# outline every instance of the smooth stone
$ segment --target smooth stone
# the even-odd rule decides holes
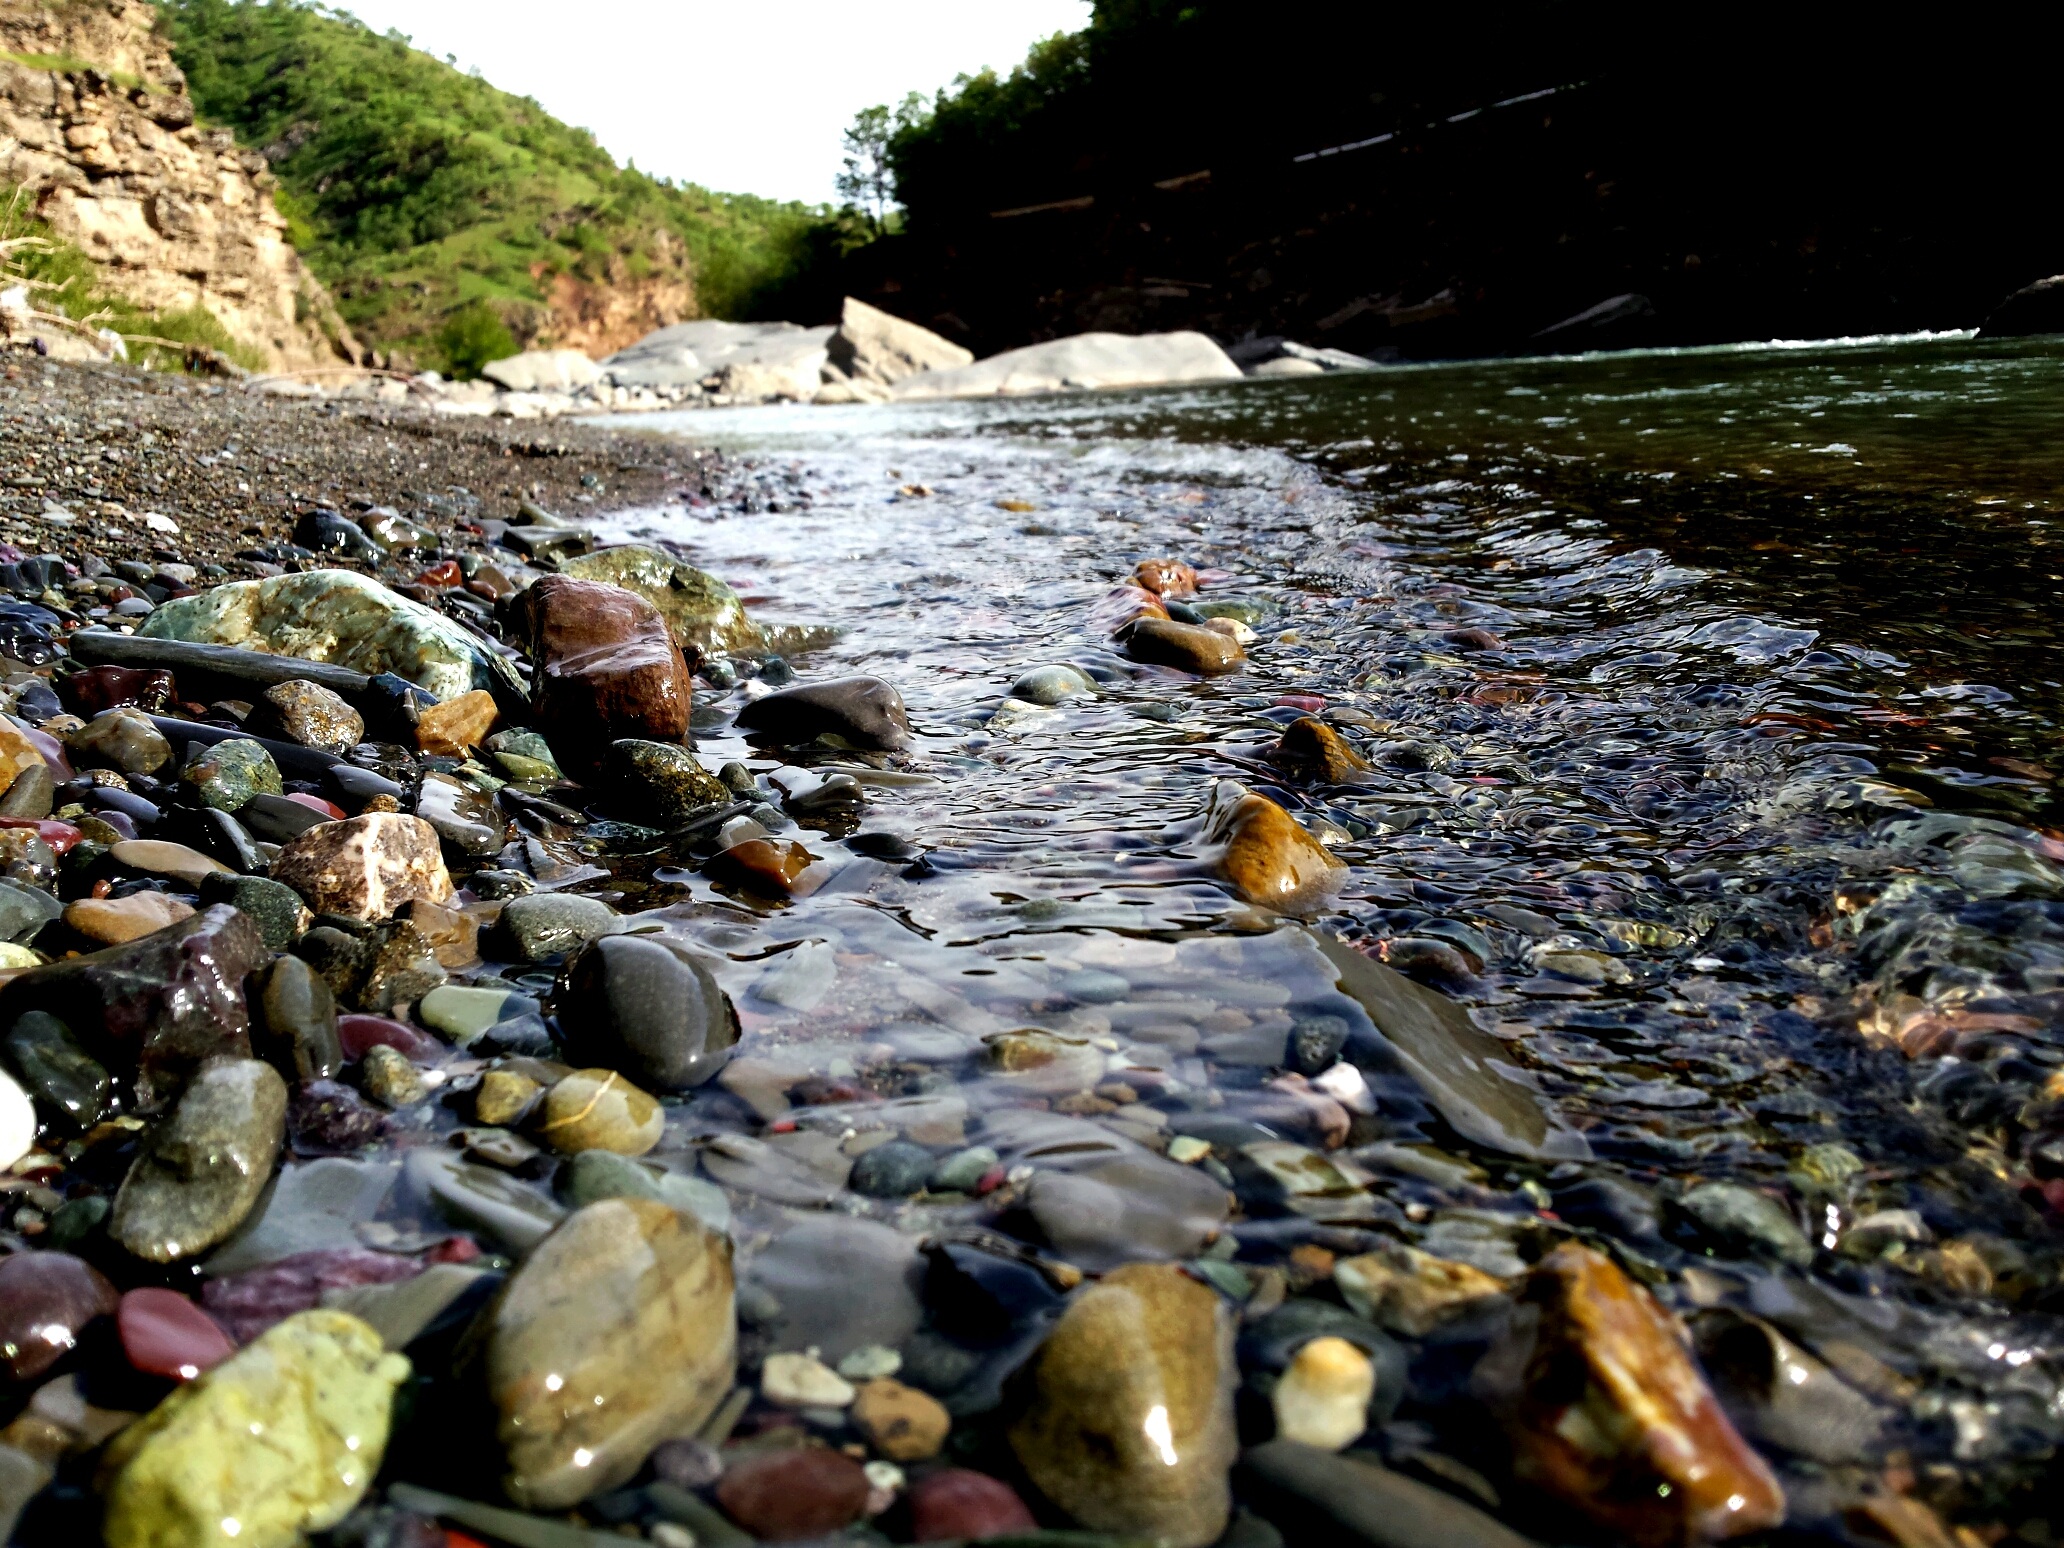
[[[1282,912],[1305,914],[1331,897],[1347,876],[1346,868],[1280,806],[1230,779],[1216,782],[1205,818],[1204,840],[1221,848],[1216,863],[1217,874],[1246,902]]]
[[[0,1260],[0,1363],[10,1381],[33,1381],[71,1351],[89,1322],[114,1313],[121,1297],[100,1270],[65,1252],[24,1250]]]
[[[348,1155],[364,1149],[391,1132],[392,1126],[381,1110],[368,1103],[356,1090],[333,1079],[317,1079],[298,1085],[290,1098],[288,1113],[289,1140],[294,1153],[301,1156]]]
[[[738,596],[727,584],[654,546],[633,544],[608,548],[567,560],[561,566],[561,573],[583,580],[601,582],[639,594],[661,614],[682,651],[703,659],[735,655],[755,657],[769,649],[766,637],[748,617]]]
[[[1042,1170],[1033,1177],[1027,1189],[1026,1208],[1039,1232],[1062,1258],[1093,1270],[1140,1258],[1179,1258],[1193,1256],[1226,1221],[1232,1197],[1207,1174],[1145,1152],[1096,1159],[1067,1171]]]
[[[553,574],[531,585],[517,605],[533,668],[532,693],[535,727],[547,738],[561,766],[577,774],[596,768],[614,741],[626,738],[677,745],[688,736],[693,682],[682,653],[657,610],[641,596],[619,587]]]
[[[547,1090],[539,1136],[565,1155],[598,1148],[626,1155],[641,1155],[653,1149],[664,1131],[664,1111],[654,1099],[615,1071],[600,1068],[574,1071]]]
[[[663,1092],[679,1092],[705,1083],[723,1067],[740,1035],[737,1013],[700,955],[686,944],[661,936],[613,935],[594,940],[568,959],[551,1001],[570,1061],[616,1069],[639,1084]]]
[[[229,739],[211,744],[196,741],[189,744],[187,760],[180,773],[181,780],[195,790],[203,804],[217,810],[234,812],[257,794],[282,794],[281,774],[270,753],[255,740]]]
[[[276,1070],[256,1059],[225,1059],[202,1066],[172,1112],[146,1142],[117,1193],[108,1234],[125,1249],[149,1262],[168,1263],[196,1256],[226,1239],[249,1215],[269,1181],[284,1137],[287,1090]]]
[[[839,1152],[834,1140],[823,1154],[813,1154],[809,1146],[784,1148],[742,1135],[723,1135],[712,1140],[701,1152],[702,1166],[712,1179],[727,1188],[751,1193],[773,1202],[805,1207],[826,1205],[838,1196],[850,1172],[850,1163]],[[799,1136],[814,1146],[826,1136]]]
[[[1339,1451],[1361,1436],[1368,1426],[1368,1408],[1376,1388],[1375,1364],[1355,1345],[1337,1337],[1319,1337],[1299,1349],[1278,1380],[1271,1397],[1278,1436],[1327,1451]]]
[[[1170,618],[1139,617],[1126,629],[1122,643],[1128,656],[1144,663],[1166,666],[1199,675],[1220,675],[1235,671],[1246,658],[1236,639],[1205,626],[1175,622]]]
[[[0,815],[35,820],[49,818],[55,803],[56,779],[46,763],[20,770],[6,786],[4,796],[0,796]]]
[[[1701,1233],[1732,1254],[1769,1256],[1797,1268],[1811,1264],[1815,1251],[1791,1213],[1767,1194],[1738,1184],[1713,1181],[1689,1190],[1678,1202],[1678,1208],[1695,1223]]]
[[[1334,1265],[1334,1280],[1348,1306],[1363,1317],[1391,1331],[1422,1339],[1448,1323],[1472,1316],[1504,1303],[1508,1287],[1505,1282],[1470,1264],[1444,1259],[1405,1244],[1389,1244],[1370,1253],[1339,1259]]]
[[[148,890],[121,898],[79,899],[66,906],[63,918],[68,926],[88,939],[104,945],[116,945],[135,940],[193,916],[195,909],[180,899]]]
[[[209,875],[232,874],[228,866],[188,846],[160,840],[126,840],[111,847],[109,858],[124,870],[173,879],[197,889]]]
[[[549,1197],[495,1169],[469,1162],[455,1154],[425,1147],[411,1151],[403,1165],[402,1186],[409,1195],[420,1199],[456,1227],[477,1232],[519,1254],[532,1249],[567,1213]]]
[[[244,977],[268,955],[254,922],[234,909],[215,904],[186,920],[138,940],[23,972],[0,989],[0,1023],[10,1022],[28,1010],[45,1010],[88,1041],[88,1050],[113,1072],[135,1072],[136,1110],[152,1113],[166,1104],[200,1061],[219,1055],[249,1055],[249,1018],[242,990]]]
[[[1269,754],[1271,760],[1301,777],[1334,784],[1350,783],[1369,771],[1370,765],[1337,730],[1314,717],[1306,716],[1291,723],[1284,731],[1277,745]]]
[[[797,881],[818,858],[799,841],[766,837],[749,837],[718,852],[705,863],[705,872],[713,878],[767,897],[779,898],[793,895]]]
[[[302,678],[268,686],[263,692],[256,717],[266,733],[297,744],[340,756],[365,738],[365,722],[357,710],[336,691]]]
[[[937,1330],[970,1345],[1000,1345],[1050,1321],[1062,1294],[1044,1271],[1023,1257],[971,1243],[946,1240],[927,1245],[926,1295]]]
[[[934,1472],[912,1483],[907,1498],[915,1543],[975,1542],[983,1538],[1035,1532],[1037,1520],[1010,1486],[990,1476],[960,1467]]]
[[[413,1257],[373,1251],[358,1245],[307,1251],[233,1275],[208,1279],[202,1286],[202,1306],[237,1342],[248,1343],[285,1319],[318,1306],[331,1290],[393,1283],[419,1273],[422,1265]]]
[[[911,745],[912,731],[903,700],[894,686],[877,677],[856,677],[777,690],[748,704],[736,717],[736,728],[779,745],[796,745],[826,738],[860,750],[899,751]]]
[[[853,1399],[850,1417],[853,1426],[881,1456],[898,1463],[928,1460],[940,1454],[953,1423],[944,1405],[927,1393],[888,1378],[878,1378],[862,1385]]]
[[[725,785],[705,769],[692,751],[680,744],[624,738],[610,745],[599,777],[602,788],[610,792],[621,812],[639,822],[661,828],[680,826],[715,808],[732,804],[735,798]]]
[[[1536,1548],[1536,1543],[1447,1491],[1394,1472],[1363,1451],[1345,1458],[1289,1439],[1277,1439],[1245,1451],[1239,1464],[1243,1493],[1286,1531],[1285,1542],[1338,1544],[1342,1548]]]
[[[865,1510],[871,1486],[860,1463],[840,1452],[822,1447],[752,1454],[731,1463],[716,1486],[717,1501],[732,1519],[757,1537],[769,1541],[809,1540],[835,1533],[859,1519]]]
[[[1506,1046],[1477,1026],[1459,1005],[1366,956],[1331,934],[1312,932],[1305,937],[1326,962],[1312,964],[1323,975],[1328,962],[1341,990],[1360,1003],[1407,1071],[1446,1120],[1461,1136],[1494,1150],[1535,1159],[1587,1160],[1591,1151],[1583,1137],[1554,1118],[1535,1093],[1501,1073],[1496,1066],[1510,1058]]]
[[[902,1368],[902,1356],[896,1351],[883,1346],[863,1346],[838,1361],[837,1369],[840,1375],[853,1382],[863,1382],[893,1376]]]
[[[458,1264],[434,1263],[419,1273],[393,1283],[335,1287],[322,1291],[322,1306],[356,1316],[375,1329],[388,1349],[401,1351],[453,1304],[488,1277],[486,1271]]]
[[[663,1200],[666,1194],[660,1175],[631,1158],[606,1150],[587,1150],[574,1155],[561,1172],[556,1186],[572,1207],[577,1208],[606,1199],[624,1197]]]
[[[939,1159],[928,1176],[926,1186],[933,1192],[951,1192],[970,1193],[987,1173],[999,1164],[1000,1157],[994,1149],[986,1146],[972,1146]]]
[[[984,1066],[988,1075],[1010,1086],[1037,1095],[1064,1096],[1090,1088],[1102,1079],[1107,1063],[1102,1049],[1085,1039],[1034,1028],[986,1036]]]
[[[1095,681],[1076,668],[1062,664],[1035,668],[1019,676],[1011,686],[1010,694],[1013,698],[1041,706],[1054,706],[1073,696],[1097,691]]]
[[[417,747],[429,756],[464,756],[488,737],[500,713],[494,695],[477,689],[421,710],[415,729]]]
[[[258,1049],[284,1071],[291,1070],[298,1083],[334,1078],[345,1062],[334,998],[326,982],[302,958],[282,954],[263,974],[255,1004],[260,1016],[254,1039]]]
[[[418,897],[440,904],[454,892],[435,830],[422,819],[397,813],[380,812],[314,826],[283,846],[272,867],[272,878],[295,888],[313,910],[373,921],[389,917]]]
[[[1122,975],[1095,969],[1082,969],[1062,975],[1059,987],[1074,1000],[1088,1004],[1113,1004],[1125,1000],[1131,993],[1131,985]]]
[[[1050,1500],[1090,1529],[1142,1536],[1174,1548],[1202,1548],[1223,1533],[1232,1509],[1228,1473],[1239,1448],[1233,1421],[1233,1327],[1220,1298],[1173,1265],[1128,1264],[1076,1295],[1041,1349],[1033,1369],[1031,1406],[1007,1433],[1010,1446],[1031,1479]]]
[[[500,1021],[537,1010],[538,1002],[526,996],[502,989],[446,984],[431,989],[416,1004],[415,1017],[462,1049]]]
[[[111,768],[126,774],[153,774],[171,761],[172,745],[144,711],[128,708],[113,708],[100,713],[65,737],[66,746],[76,766],[83,768]]]
[[[428,1090],[420,1074],[406,1056],[386,1045],[377,1045],[368,1050],[360,1065],[359,1077],[361,1088],[368,1097],[391,1110],[398,1110],[413,1106],[427,1098]]]
[[[489,1125],[509,1125],[520,1121],[542,1100],[544,1088],[538,1081],[516,1071],[492,1069],[484,1074],[475,1094],[475,1118],[481,1123]]]
[[[457,854],[478,860],[494,855],[502,848],[506,826],[492,801],[470,786],[445,774],[431,773],[423,776],[414,810]]]
[[[103,711],[117,707],[139,708],[149,713],[160,713],[170,702],[175,686],[172,673],[163,669],[133,668],[105,665],[76,670],[62,684],[64,701],[76,713],[89,719]]]
[[[411,1374],[407,1358],[385,1351],[375,1330],[343,1313],[314,1309],[284,1321],[245,1349],[186,1384],[110,1443],[106,1458],[106,1548],[198,1548],[231,1540],[258,1548],[284,1548],[339,1522],[356,1506],[380,1468],[389,1432],[394,1392]]]
[[[0,877],[0,941],[25,943],[61,914],[63,904],[49,892]]]
[[[812,1355],[791,1352],[769,1354],[762,1363],[760,1393],[767,1401],[792,1408],[843,1408],[854,1400],[855,1388]]]
[[[417,899],[403,906],[397,917],[414,928],[430,948],[437,963],[444,968],[467,968],[479,961],[480,920],[477,915],[459,907]]]
[[[363,1059],[376,1047],[385,1047],[408,1058],[430,1062],[445,1052],[441,1043],[405,1023],[386,1017],[369,1014],[350,1014],[339,1018],[337,1028],[339,1043],[347,1063]]]
[[[485,1372],[509,1466],[504,1485],[515,1502],[530,1509],[562,1509],[628,1481],[661,1439],[692,1432],[713,1413],[733,1384],[736,1338],[730,1246],[726,1240],[662,1203],[620,1198],[592,1204],[572,1214],[529,1254],[488,1316]]]
[[[503,906],[498,927],[523,961],[538,962],[575,950],[605,936],[614,935],[626,927],[623,917],[603,901],[575,894],[559,893],[533,893],[509,899]]]
[[[854,1192],[872,1197],[890,1199],[910,1197],[924,1190],[934,1165],[934,1155],[923,1146],[905,1141],[891,1141],[868,1150],[855,1161],[848,1184]]]
[[[376,1217],[393,1193],[401,1167],[396,1161],[323,1157],[284,1167],[265,1203],[245,1229],[210,1258],[206,1269],[211,1276],[232,1276],[306,1254],[359,1248],[357,1226]]]
[[[259,580],[221,583],[204,592],[160,605],[138,631],[148,639],[226,646],[336,665],[361,674],[396,673],[443,701],[476,688],[515,690],[513,676],[497,655],[436,610],[397,595],[375,581],[347,570],[316,570]]]
[[[1766,1462],[1740,1438],[1681,1342],[1675,1319],[1602,1253],[1567,1242],[1535,1265],[1509,1328],[1484,1357],[1471,1384],[1506,1428],[1515,1475],[1570,1505],[1615,1537],[1644,1542],[1712,1540],[1774,1529],[1785,1520],[1786,1497]]]
[[[835,1363],[864,1346],[901,1347],[921,1322],[924,1263],[910,1237],[877,1222],[846,1216],[799,1217],[749,1262],[746,1283],[772,1298],[780,1308],[772,1330],[779,1345],[818,1347],[821,1358]]]
[[[234,1355],[236,1346],[218,1323],[190,1299],[169,1288],[142,1287],[123,1294],[117,1313],[117,1328],[123,1350],[132,1366],[146,1374],[182,1381],[191,1380]]]
[[[62,1022],[42,1011],[30,1011],[20,1016],[0,1041],[8,1063],[46,1114],[50,1114],[59,1128],[83,1134],[101,1119],[109,1107],[112,1082],[107,1070],[85,1051]]]

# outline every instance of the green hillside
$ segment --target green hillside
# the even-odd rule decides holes
[[[617,165],[589,134],[554,120],[533,100],[507,94],[347,15],[299,0],[161,0],[160,17],[203,120],[228,126],[272,161],[292,238],[363,339],[380,347],[405,349],[426,363],[467,364],[564,331],[551,302],[580,285],[692,287],[695,315],[753,316],[806,261],[822,212],[802,206],[672,184]]]

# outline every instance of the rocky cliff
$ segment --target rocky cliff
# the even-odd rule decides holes
[[[276,370],[359,360],[361,352],[324,289],[290,246],[272,196],[273,178],[262,155],[238,148],[231,132],[198,126],[184,79],[155,28],[155,12],[144,0],[0,0],[0,197],[24,188],[37,216],[96,262],[105,287],[157,312],[204,308]]]

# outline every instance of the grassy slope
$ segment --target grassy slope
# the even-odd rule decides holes
[[[599,284],[648,279],[692,283],[698,313],[745,316],[804,262],[820,213],[804,206],[678,187],[617,166],[586,132],[558,123],[530,99],[514,97],[350,18],[300,0],[161,0],[161,17],[200,112],[272,158],[291,235],[361,337],[379,345],[408,347],[426,361],[444,359],[455,313],[489,306],[522,336],[550,326],[543,307],[557,274]]]

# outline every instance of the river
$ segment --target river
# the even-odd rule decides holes
[[[1038,1163],[1094,1130],[1154,1150],[1195,1134],[1229,1156],[1242,1209],[1198,1261],[1229,1294],[1279,1294],[1299,1246],[1347,1255],[1385,1237],[1509,1276],[1569,1236],[1604,1244],[1698,1328],[1782,1330],[1819,1395],[1837,1380],[1866,1404],[1801,1409],[1708,1343],[1708,1372],[1786,1486],[1795,1526],[1832,1531],[1875,1491],[1911,1491],[1952,1521],[2051,1541],[2045,1484],[2064,1422],[2058,1207],[2064,1202],[2064,815],[2057,803],[2064,347],[1952,336],[1468,363],[1200,389],[902,407],[721,410],[621,421],[758,461],[760,496],[608,517],[612,535],[666,539],[736,586],[763,621],[838,629],[836,644],[795,657],[805,676],[871,672],[901,689],[919,736],[909,756],[817,759],[865,788],[800,835],[824,862],[816,891],[778,907],[716,892],[702,876],[663,868],[629,888],[721,958],[755,1057],[830,1084],[897,1067],[907,1092],[960,1099],[1005,1166]],[[1199,816],[1227,779],[1279,801],[1350,867],[1337,898],[1311,920],[1466,1008],[1565,1145],[1516,1142],[1376,1054],[1332,1112],[1274,1078],[1286,1034],[1331,1014],[1368,1033],[1304,929],[1241,903],[1212,874]],[[1126,659],[1096,609],[1138,561],[1162,555],[1206,572],[1202,600],[1245,600],[1257,635],[1239,672],[1205,680]],[[1435,1342],[1409,1345],[1410,1381],[1371,1440],[1396,1465],[1499,1497],[1506,1453],[1475,1420]],[[1102,1053],[1100,1093],[1044,1134],[1002,1120],[1027,1087],[979,1057],[979,1039],[1031,1027]],[[1317,710],[1372,766],[1345,785],[1293,779],[1269,755],[1287,724]],[[1049,708],[1007,698],[1021,673],[1065,662],[1097,684]],[[1043,1222],[1056,1249],[1094,1269],[1130,1255],[1108,1232]],[[703,752],[755,758],[728,725],[751,685],[703,703]],[[1265,1147],[1294,1143],[1338,1165],[1307,1188]],[[731,1092],[701,1100],[711,1139],[741,1127]],[[1121,1228],[1147,1254],[1158,1230],[1151,1198]],[[970,1214],[900,1205],[906,1230]]]

